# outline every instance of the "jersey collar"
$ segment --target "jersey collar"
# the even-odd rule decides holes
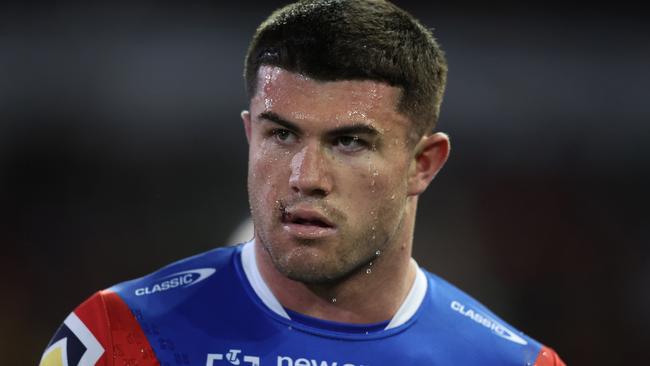
[[[287,319],[291,319],[287,312],[274,295],[263,279],[259,271],[256,261],[254,247],[256,241],[252,240],[243,245],[241,253],[241,262],[246,278],[260,300],[271,310],[278,315]],[[405,323],[410,320],[419,308],[425,296],[428,286],[428,282],[424,273],[414,260],[412,259],[417,268],[416,276],[413,284],[408,294],[396,313],[390,321],[384,330],[395,328]]]

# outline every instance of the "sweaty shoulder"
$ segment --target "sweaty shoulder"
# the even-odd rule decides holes
[[[428,310],[422,314],[428,323],[434,323],[439,336],[445,339],[445,344],[449,347],[450,357],[458,364],[532,365],[537,366],[561,366],[565,365],[555,352],[529,336],[517,330],[475,299],[443,279],[431,273],[426,272],[430,288],[429,295],[426,300],[430,305],[423,308]]]
[[[220,272],[226,270],[233,270],[227,266],[238,247],[226,247],[212,250],[171,264],[140,278],[124,282],[94,294],[80,305],[66,318],[49,343],[40,361],[40,366],[80,366],[95,365],[108,366],[130,364],[145,365],[160,365],[145,334],[149,334],[157,330],[143,328],[141,320],[143,308],[148,312],[168,312],[218,277]],[[151,296],[160,294],[165,296]]]

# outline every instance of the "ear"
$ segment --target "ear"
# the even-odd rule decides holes
[[[408,195],[418,195],[424,192],[430,183],[445,164],[450,152],[450,141],[448,136],[444,133],[438,132],[438,133],[423,136],[414,149],[414,156],[409,167],[408,190]]]
[[[250,112],[247,110],[243,110],[240,115],[241,116],[244,127],[247,140],[250,144],[251,136],[251,123]]]

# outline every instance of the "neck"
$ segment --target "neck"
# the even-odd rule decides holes
[[[391,319],[407,296],[415,279],[417,267],[411,257],[413,232],[415,215],[416,198],[413,198],[412,207],[406,210],[403,225],[379,257],[374,260],[371,265],[362,267],[339,281],[325,284],[308,284],[289,279],[275,268],[269,254],[256,239],[255,258],[261,275],[267,285],[282,306],[296,312],[321,319],[333,321],[359,324],[379,322]]]

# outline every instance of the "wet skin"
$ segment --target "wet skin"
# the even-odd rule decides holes
[[[409,119],[397,110],[401,89],[380,82],[354,80],[330,82],[319,81],[275,67],[264,66],[259,69],[257,91],[250,104],[250,111],[242,114],[249,145],[248,190],[257,243],[262,248],[260,268],[267,262],[284,277],[315,288],[335,286],[367,271],[370,263],[374,263],[373,273],[377,273],[381,262],[389,274],[405,277],[409,272],[410,250],[417,198],[444,163],[448,152],[448,141],[445,135],[437,134],[418,143],[409,143],[408,138],[412,125]],[[267,268],[261,268],[262,275],[279,277]],[[400,286],[408,289],[409,283],[401,277]]]

